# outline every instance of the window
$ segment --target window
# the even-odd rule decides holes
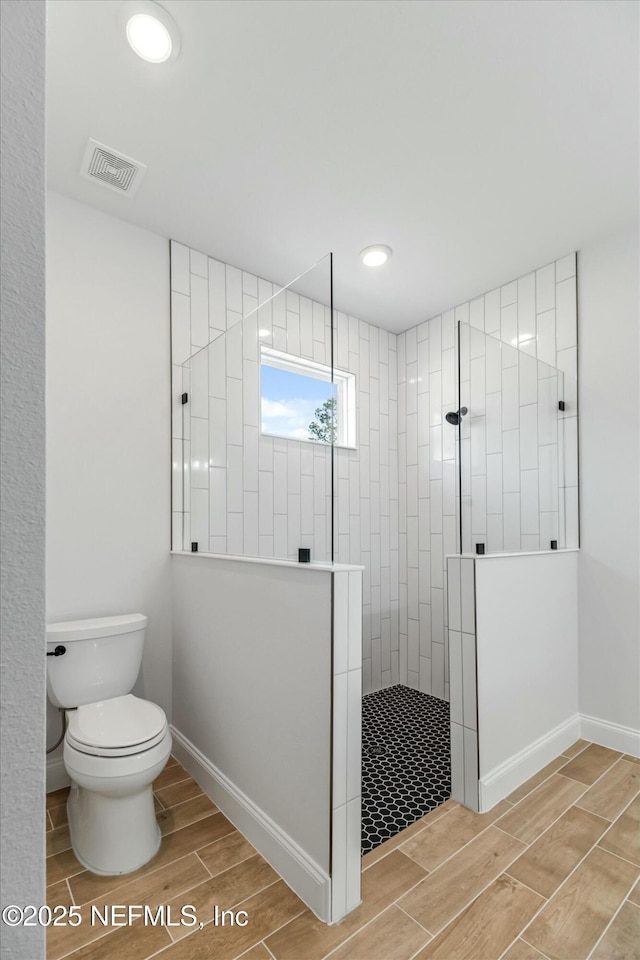
[[[356,430],[355,375],[335,369],[332,383],[331,368],[326,365],[262,346],[260,367],[261,379],[261,433],[297,440],[332,444],[345,447],[355,447]]]

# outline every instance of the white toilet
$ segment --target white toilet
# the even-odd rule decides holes
[[[165,766],[170,755],[172,742],[164,711],[157,705],[131,695],[141,664],[147,618],[139,613],[122,616],[47,624],[47,661],[48,695],[53,704],[67,710],[68,727],[64,743],[64,763],[71,780],[71,788],[67,804],[71,841],[76,858],[90,871],[104,876],[133,872],[152,858],[159,849],[161,838],[154,811],[152,783]]]

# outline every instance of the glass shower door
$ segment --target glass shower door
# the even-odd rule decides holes
[[[520,552],[561,549],[567,545],[566,524],[567,455],[570,459],[570,472],[577,475],[575,450],[567,447],[566,434],[575,424],[575,409],[569,410],[565,399],[565,376],[562,371],[540,361],[528,351],[526,344],[516,348],[463,323],[458,324],[459,381],[458,470],[460,537],[462,553]]]
[[[175,343],[179,340],[176,327],[184,325],[184,341],[194,350],[182,364],[173,368],[174,404],[181,404],[181,415],[174,418],[174,549],[211,554],[325,563],[333,561],[333,512],[334,448],[349,425],[348,392],[333,371],[334,335],[331,312],[331,259],[330,254],[284,288],[208,258],[208,278],[192,274],[189,298],[175,295],[172,316]]]

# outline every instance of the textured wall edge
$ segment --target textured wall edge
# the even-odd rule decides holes
[[[46,8],[44,0],[29,3],[7,0],[2,5],[1,86],[2,167],[1,178],[2,265],[1,386],[1,557],[2,644],[0,648],[0,676],[2,780],[0,793],[2,818],[0,898],[3,904],[44,903],[45,882],[44,817],[45,769],[44,740],[45,698],[44,617],[45,605],[44,541],[45,507],[45,213],[45,52]],[[34,960],[45,955],[45,928],[2,928],[2,960]]]

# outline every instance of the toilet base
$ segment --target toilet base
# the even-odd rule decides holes
[[[151,784],[129,796],[108,796],[83,788],[72,782],[67,805],[71,842],[76,858],[88,870],[99,875],[118,875],[130,873],[142,867],[154,857],[160,848],[161,834],[156,821]]]

